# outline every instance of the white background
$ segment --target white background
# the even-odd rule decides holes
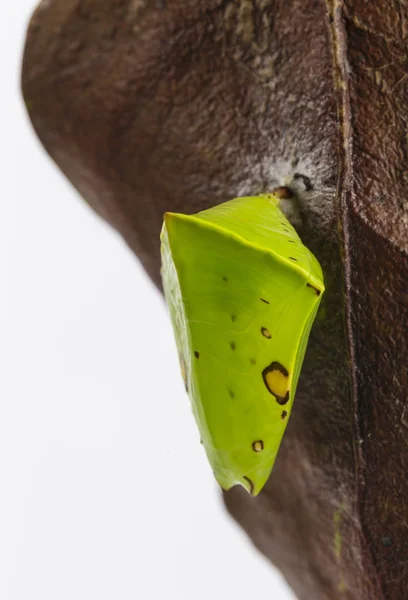
[[[285,600],[294,599],[278,572],[254,550],[244,534],[227,515],[203,451],[182,384],[170,326],[162,299],[142,271],[137,261],[117,235],[91,212],[43,152],[29,125],[19,91],[19,72],[26,23],[36,3],[32,0],[0,1],[0,328],[0,599],[5,600],[128,600],[214,600],[260,598]]]

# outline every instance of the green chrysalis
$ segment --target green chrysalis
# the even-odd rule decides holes
[[[279,198],[271,193],[259,196],[238,198],[193,215],[166,213],[161,236],[162,246],[162,279],[173,325],[184,379],[204,446],[218,483],[225,491],[238,483],[254,496],[258,494],[270,475],[289,417],[309,335],[324,289],[322,270],[316,258],[302,243],[296,232],[279,208]]]

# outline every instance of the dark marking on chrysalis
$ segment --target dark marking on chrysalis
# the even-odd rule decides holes
[[[270,332],[266,327],[262,327],[261,330],[262,335],[268,339],[272,339],[270,338],[272,337]]]
[[[247,476],[243,476],[243,480],[244,479],[249,483],[250,489],[250,494],[253,495],[254,491],[254,485],[252,481]]]
[[[231,321],[234,322],[236,321],[236,316],[237,315],[233,314],[231,316]]]
[[[289,374],[287,370],[283,365],[276,361],[274,361],[262,371],[263,380],[267,389],[275,398],[279,405],[284,405],[289,401],[290,395],[288,387],[288,380]]]
[[[230,398],[231,396],[231,399],[235,398],[235,395],[233,391],[229,388],[228,387],[228,391]]]
[[[252,443],[252,448],[254,452],[260,452],[264,449],[264,445],[263,440],[257,440]]]
[[[288,413],[286,412],[288,411],[283,410],[285,411],[282,411],[281,415],[281,419],[284,420],[286,419]]]
[[[289,199],[293,197],[293,193],[291,189],[286,186],[279,186],[272,190],[272,193],[280,199]]]
[[[289,259],[295,262],[297,262],[297,259],[293,257],[289,257]]]
[[[197,351],[194,352],[195,358],[199,359],[200,353]]]
[[[271,303],[267,300],[263,298],[260,298],[261,301],[267,304],[269,304]]]
[[[256,363],[256,359],[252,358],[250,360],[250,364],[253,365],[257,364]]]
[[[228,280],[229,279],[225,276],[222,277],[224,278],[222,278],[224,282],[227,282]]]
[[[293,240],[288,240],[289,243],[295,243],[295,241]]]
[[[321,293],[321,291],[309,283],[306,284],[306,285],[314,290],[317,296],[319,297]]]
[[[235,351],[236,347],[236,346],[235,342],[231,341],[233,342],[230,342],[230,347],[232,351]]]

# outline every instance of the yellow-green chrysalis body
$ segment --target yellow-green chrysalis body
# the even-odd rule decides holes
[[[162,279],[173,325],[184,378],[204,445],[216,478],[222,488],[226,490],[240,483],[253,495],[257,495],[266,482],[272,469],[291,410],[310,330],[324,290],[322,271],[318,261],[304,245],[278,206],[278,197],[270,195],[238,198],[194,215],[166,213],[162,234]]]

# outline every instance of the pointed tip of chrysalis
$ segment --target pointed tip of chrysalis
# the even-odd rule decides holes
[[[233,488],[239,486],[243,487],[247,492],[250,496],[255,497],[259,494],[265,485],[266,481],[264,481],[261,483],[247,476],[243,476],[242,480],[234,481],[233,483],[227,484],[224,483],[220,486],[223,492],[227,492]],[[267,479],[269,478],[269,472]]]
[[[165,235],[169,236],[174,226],[178,221],[180,216],[180,214],[172,212],[165,212],[163,215],[163,222],[162,233],[161,237],[163,242],[163,235]]]
[[[190,225],[199,222],[195,215],[190,215],[182,213],[169,212],[165,212],[163,216],[163,222],[162,237],[165,231],[170,243],[175,243],[182,242],[186,232],[190,229]]]
[[[175,213],[169,212],[165,212],[163,215],[163,222],[166,223],[171,222],[175,215]]]
[[[169,212],[165,212],[163,216],[163,221],[166,226],[173,224],[177,222],[184,221],[194,220],[194,216],[189,215],[182,213]]]
[[[259,466],[246,474],[241,474],[242,472],[239,467],[233,467],[228,472],[223,468],[218,468],[218,463],[215,464],[214,474],[218,483],[224,492],[228,491],[232,488],[238,486],[242,486],[251,496],[256,497],[260,493],[267,482],[272,471],[276,455],[272,456],[268,462]]]
[[[272,459],[268,466],[264,466],[255,473],[243,477],[243,481],[240,481],[240,483],[246,490],[251,496],[256,497],[261,492],[268,480],[270,476],[273,467],[274,459]]]

